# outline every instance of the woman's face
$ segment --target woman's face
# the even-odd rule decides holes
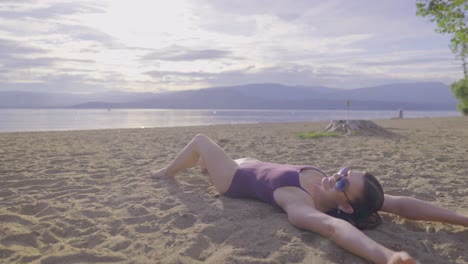
[[[349,170],[345,176],[346,186],[344,193],[340,191],[335,188],[336,182],[341,178],[338,174],[328,177],[322,178],[322,186],[326,192],[333,192],[337,197],[341,197],[344,199],[349,198],[350,201],[354,201],[361,197],[364,187],[364,172],[362,171]]]

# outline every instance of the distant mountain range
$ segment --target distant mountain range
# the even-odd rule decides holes
[[[456,110],[457,102],[447,85],[435,82],[393,84],[348,90],[316,86],[290,86],[278,84],[252,84],[237,86],[205,88],[205,89],[158,93],[143,93],[115,92],[81,95],[62,93],[39,93],[12,91],[0,92],[0,108],[148,108],[171,109],[324,109],[346,109],[346,100],[350,101],[352,110],[393,110],[397,109],[414,110]]]

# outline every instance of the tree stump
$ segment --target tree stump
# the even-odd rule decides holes
[[[399,135],[391,132],[369,120],[332,120],[329,124],[324,130],[324,132],[336,132],[347,135],[358,135],[375,136],[394,137]]]

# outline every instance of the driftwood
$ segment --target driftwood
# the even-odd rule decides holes
[[[381,136],[386,136],[394,137],[399,135],[391,132],[369,120],[332,120],[329,124],[324,130],[324,132],[336,132],[347,135],[360,135]]]

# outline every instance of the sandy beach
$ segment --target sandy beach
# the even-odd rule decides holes
[[[258,201],[234,199],[218,195],[206,176],[195,168],[179,174],[175,180],[160,179],[154,180],[149,177],[150,170],[159,168],[171,161],[194,135],[201,133],[213,138],[233,158],[251,157],[270,162],[315,165],[330,175],[346,163],[354,169],[366,170],[377,176],[388,194],[413,196],[468,215],[468,117],[447,117],[373,121],[400,137],[358,136],[325,137],[313,139],[300,139],[296,133],[321,131],[329,122],[201,126],[193,127],[54,132],[0,133],[0,263],[284,263],[368,263],[336,246],[329,240],[307,231],[300,230],[290,225],[285,214],[272,206]],[[394,250],[405,250],[422,263],[468,263],[468,228],[446,224],[425,222],[412,222],[390,214],[382,214],[385,223],[374,230],[364,231],[369,237]]]

